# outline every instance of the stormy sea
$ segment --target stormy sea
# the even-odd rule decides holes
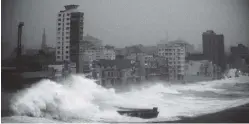
[[[115,122],[149,122],[172,121],[182,119],[179,117],[194,117],[217,112],[249,103],[249,76],[243,76],[235,77],[232,70],[230,78],[226,77],[220,80],[205,81],[181,84],[169,82],[152,82],[131,88],[133,89],[122,92],[118,92],[113,89],[107,89],[98,85],[92,80],[80,75],[73,75],[66,79],[60,82],[56,82],[49,80],[43,80],[39,82],[31,87],[14,94],[9,93],[5,93],[5,99],[9,99],[9,109],[12,113],[12,115],[7,117],[2,117],[2,122],[81,122],[104,122],[108,123]],[[157,118],[151,119],[143,119],[132,117],[122,116],[117,113],[118,107],[139,108],[147,108],[158,107],[159,114]]]

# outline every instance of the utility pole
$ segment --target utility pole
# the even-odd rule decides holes
[[[16,55],[17,62],[17,67],[19,70],[21,66],[21,62],[22,48],[21,38],[22,36],[22,27],[24,26],[24,22],[20,22],[18,26],[18,35],[17,50],[17,57]]]

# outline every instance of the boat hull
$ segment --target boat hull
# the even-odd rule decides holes
[[[152,108],[154,109],[133,109],[129,108],[121,110],[116,111],[121,115],[124,115],[132,117],[136,117],[146,119],[156,118],[158,116],[159,112],[158,112],[156,107]]]

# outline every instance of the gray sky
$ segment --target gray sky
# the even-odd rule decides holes
[[[107,44],[112,44],[118,47],[135,44],[154,45],[162,39],[166,38],[166,32],[168,32],[169,40],[182,39],[194,44],[201,44],[202,42],[201,34],[208,29],[212,29],[217,33],[223,33],[225,37],[225,46],[235,45],[237,43],[249,44],[249,2],[246,0],[2,0],[2,40],[5,41],[16,43],[17,39],[17,26],[19,21],[24,21],[25,24],[23,38],[26,47],[40,47],[42,36],[43,28],[46,28],[47,38],[48,44],[54,46],[56,42],[56,18],[57,12],[64,9],[63,5],[70,4],[78,4],[80,5],[79,9],[85,13],[84,32],[94,36],[102,40]]]

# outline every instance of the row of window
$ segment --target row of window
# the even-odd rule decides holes
[[[181,64],[181,62],[170,62],[167,64]]]
[[[178,51],[179,52],[184,50],[182,49],[159,49],[159,51]]]
[[[184,55],[184,53],[159,53],[157,54],[162,56],[171,55],[176,55],[181,56],[179,55]]]
[[[59,39],[60,41],[61,37],[57,37],[58,41]],[[67,36],[66,39],[69,39],[69,36]],[[62,41],[63,39],[64,41],[64,37],[62,37]]]
[[[64,14],[59,13],[58,15],[60,18],[63,14],[64,17],[65,14]],[[70,16],[70,13],[68,13],[65,15]]]
[[[57,54],[61,54],[61,51],[57,51]],[[68,54],[70,52],[68,51],[64,51]]]
[[[62,23],[58,23],[58,26],[61,26]],[[67,24],[66,22],[66,25],[70,25],[69,21]]]
[[[61,18],[58,18],[58,22],[61,22],[62,20]],[[71,20],[69,19],[71,18],[66,18],[67,21]],[[63,22],[64,22],[64,18],[63,18]]]
[[[57,49],[60,49],[62,47],[58,46]],[[68,47],[70,46],[66,46],[66,49],[70,48]]]
[[[58,56],[55,58],[60,59],[61,59],[61,56]],[[66,56],[66,59],[69,59],[69,56]]]
[[[66,30],[69,30],[70,28],[71,27],[66,27]],[[62,29],[59,27],[58,30],[59,31]]]

